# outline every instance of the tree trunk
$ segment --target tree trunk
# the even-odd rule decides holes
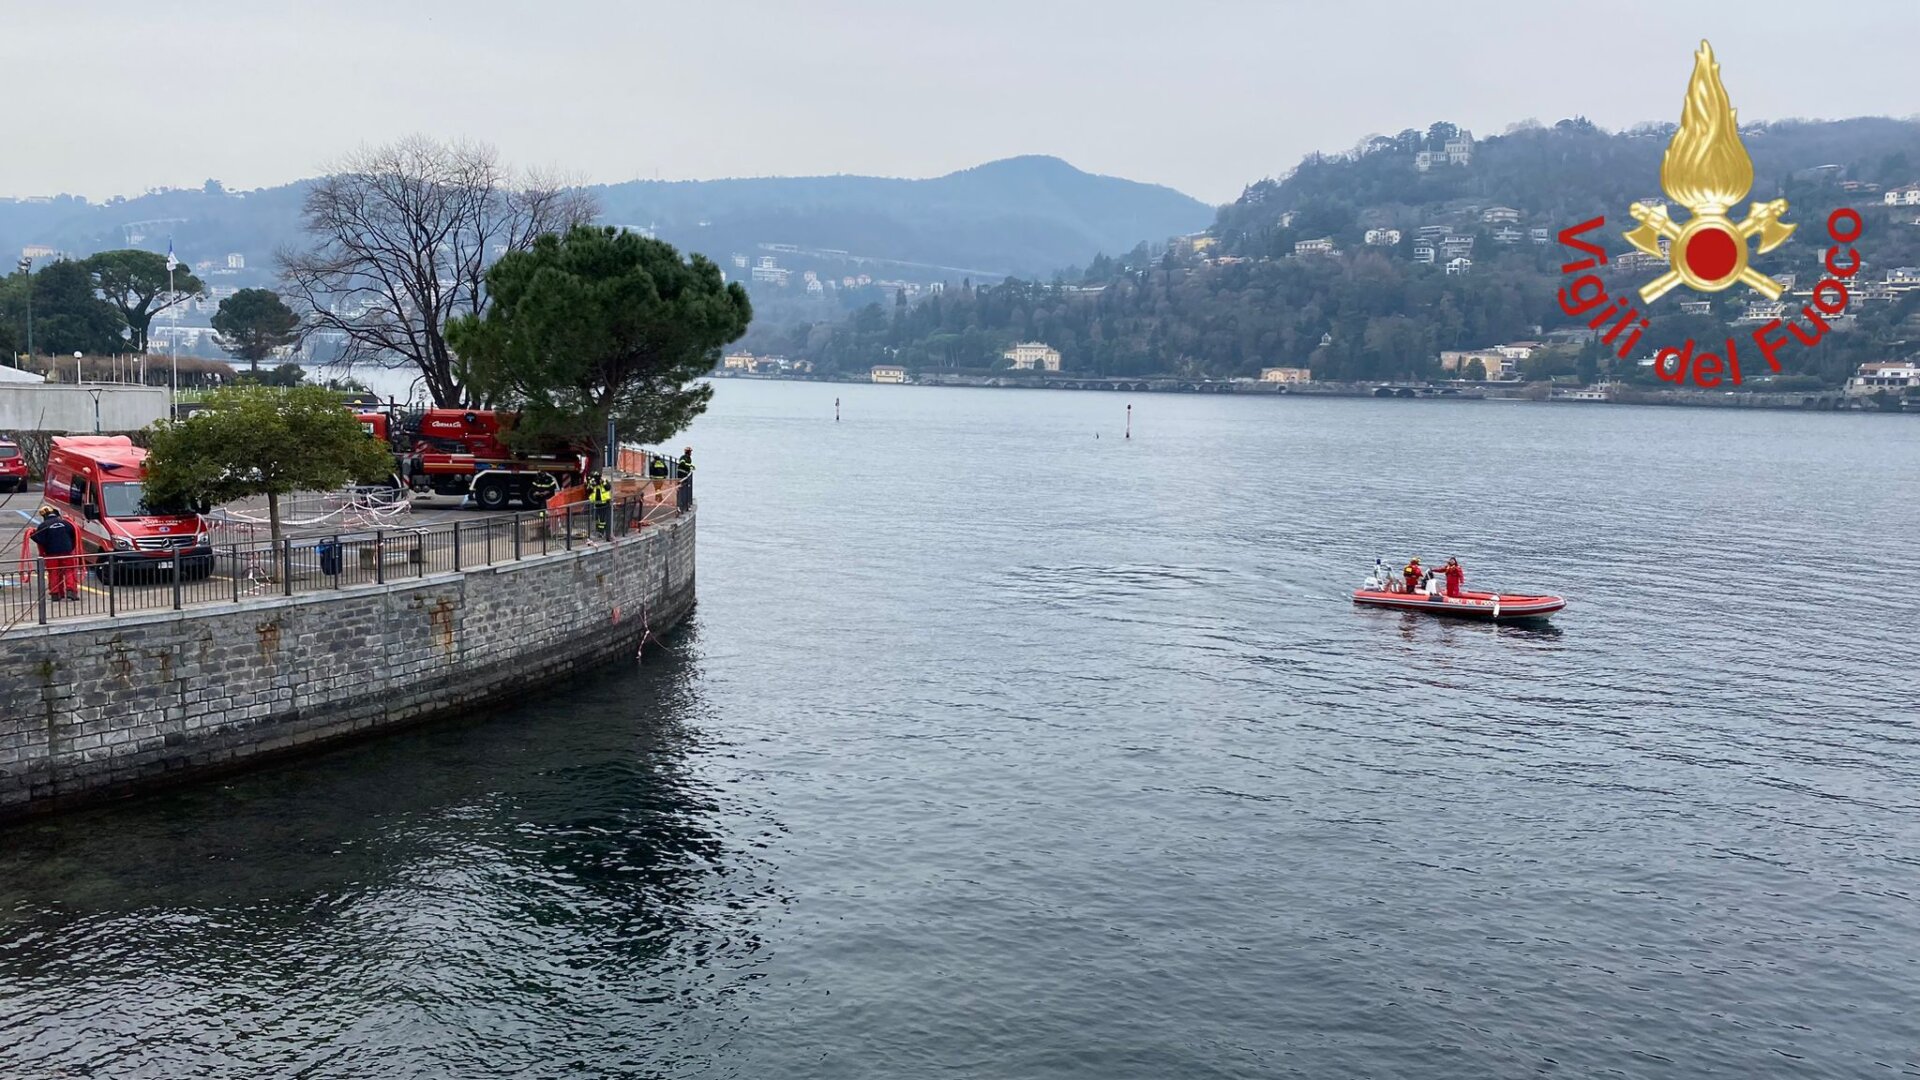
[[[281,537],[281,521],[278,500],[278,494],[274,492],[267,492],[270,526],[270,536],[277,550]]]

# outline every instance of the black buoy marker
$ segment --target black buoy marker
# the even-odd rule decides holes
[[[840,400],[837,396],[835,402],[836,416],[835,414],[836,423],[840,422],[841,415]]]
[[[1125,438],[1130,440],[1131,414],[1131,404],[1126,405],[1126,415]]]

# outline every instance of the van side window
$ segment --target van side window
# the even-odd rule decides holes
[[[82,506],[85,502],[86,485],[84,479],[76,475],[71,483],[69,501],[73,506]]]

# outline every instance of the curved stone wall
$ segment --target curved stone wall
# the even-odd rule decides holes
[[[490,707],[572,672],[635,653],[645,633],[664,634],[693,606],[695,594],[695,519],[690,513],[619,541],[458,573],[323,593],[11,630],[0,638],[0,818],[243,767],[250,762],[425,719]]]

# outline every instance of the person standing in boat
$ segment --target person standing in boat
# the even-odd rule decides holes
[[[1441,570],[1444,575],[1446,596],[1450,598],[1460,598],[1463,593],[1464,569],[1458,562],[1457,557],[1450,557]]]
[[[1405,587],[1404,591],[1411,594],[1418,593],[1423,572],[1421,561],[1418,557],[1414,557],[1403,569],[1402,573]]]

